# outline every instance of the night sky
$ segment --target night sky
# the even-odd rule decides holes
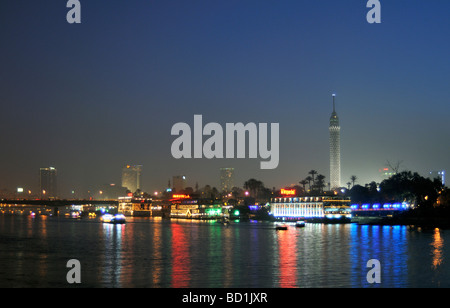
[[[143,164],[142,189],[150,192],[164,188],[173,175],[186,174],[189,186],[219,185],[219,167],[235,167],[236,187],[253,177],[270,187],[297,184],[312,168],[323,174],[329,182],[329,120],[332,110],[332,93],[337,93],[336,106],[341,126],[341,164],[343,185],[355,174],[358,185],[381,180],[378,170],[386,166],[386,161],[402,161],[401,168],[425,174],[433,170],[450,170],[450,0],[381,0],[382,24],[369,24],[366,20],[366,0],[268,1],[264,0],[154,1],[125,0],[117,1],[81,0],[82,24],[69,24],[66,20],[66,0],[1,0],[0,5],[0,147],[0,187],[14,190],[18,187],[34,190],[38,189],[40,167],[57,167],[60,192],[62,198],[72,190],[83,190],[110,183],[120,183],[122,165]],[[175,137],[170,134],[172,125],[184,121],[193,127],[194,114],[203,114],[203,122],[232,123],[280,123],[280,163],[276,170],[260,170],[260,159],[174,159],[169,149]]]

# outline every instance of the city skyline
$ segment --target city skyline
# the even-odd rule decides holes
[[[296,184],[312,169],[329,176],[329,94],[336,93],[339,100],[339,118],[344,125],[341,131],[341,185],[345,186],[351,175],[358,176],[357,185],[380,180],[379,169],[386,166],[387,161],[401,162],[401,169],[416,171],[426,176],[431,170],[450,170],[450,151],[446,143],[450,133],[450,125],[446,119],[450,112],[448,103],[450,70],[448,58],[450,26],[446,14],[450,8],[448,1],[436,1],[428,5],[416,0],[404,4],[383,2],[382,24],[368,24],[365,19],[367,9],[364,2],[354,0],[343,3],[332,1],[286,1],[279,3],[247,1],[144,3],[83,3],[81,25],[68,25],[65,19],[67,7],[53,3],[10,1],[0,3],[0,34],[4,41],[0,89],[0,101],[4,120],[0,142],[5,150],[0,155],[0,189],[14,190],[18,187],[31,187],[32,192],[40,189],[36,171],[43,166],[55,166],[58,170],[58,190],[64,192],[88,190],[97,185],[121,182],[120,167],[133,160],[147,166],[142,175],[142,191],[162,190],[174,174],[187,174],[188,186],[218,185],[217,172],[224,164],[240,170],[235,179],[236,186],[240,186],[251,177],[260,180],[268,187],[281,187]],[[248,159],[227,159],[179,161],[170,156],[170,127],[177,122],[191,123],[194,114],[203,114],[205,122],[276,122],[280,123],[280,163],[276,170],[259,170],[259,161]]]

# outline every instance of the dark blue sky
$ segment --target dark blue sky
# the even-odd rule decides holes
[[[388,161],[402,161],[402,168],[423,173],[439,169],[450,170],[450,82],[450,2],[446,0],[382,1],[382,24],[369,24],[366,20],[366,0],[268,1],[232,0],[210,1],[117,1],[81,0],[82,24],[66,23],[66,1],[5,0],[0,3],[0,119],[0,188],[14,189],[19,186],[37,189],[39,167],[54,166],[58,169],[61,193],[91,188],[98,184],[120,183],[121,166],[128,163],[144,165],[143,188],[148,191],[164,188],[171,175],[185,174],[192,186],[196,184],[218,186],[219,167],[236,167],[237,186],[253,176],[271,187],[298,183],[312,168],[329,178],[328,122],[332,109],[331,93],[337,93],[337,111],[341,121],[342,185],[354,174],[361,185],[379,179],[378,172]],[[175,137],[170,135],[171,126],[178,122],[193,123],[193,114],[202,114],[204,122],[280,123],[280,164],[276,170],[259,170],[260,159],[176,160],[171,157],[170,146]]]

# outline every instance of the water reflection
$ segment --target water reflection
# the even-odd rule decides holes
[[[442,236],[441,238],[441,233],[439,229],[437,227],[434,231],[433,241],[431,245],[433,247],[432,254],[433,257],[432,262],[433,269],[435,270],[442,264],[443,260],[443,250],[444,242]]]
[[[223,277],[223,287],[228,288],[233,287],[233,267],[228,265],[233,264],[233,249],[231,249],[233,241],[233,230],[227,226],[223,231],[223,243],[222,248],[223,260],[222,260],[224,268]]]
[[[450,286],[450,267],[444,260],[450,249],[445,244],[450,235],[448,230],[433,229],[428,231],[399,226],[374,226],[307,224],[305,228],[290,226],[287,231],[275,231],[272,223],[235,223],[228,227],[212,222],[170,221],[159,219],[131,219],[124,225],[105,224],[90,220],[74,220],[48,217],[0,216],[0,286],[66,286],[66,260],[73,258],[80,260],[82,267],[82,287],[166,287],[235,288],[270,287],[281,288],[304,287],[411,287]],[[366,277],[369,270],[366,266],[369,259],[378,259],[381,265],[381,284],[368,284]]]
[[[190,255],[189,248],[190,246],[188,238],[185,233],[186,230],[179,223],[175,223],[171,226],[172,236],[172,258],[171,256],[172,264],[172,278],[171,283],[172,287],[177,288],[185,288],[189,287],[190,275]]]
[[[297,271],[301,271],[301,264],[297,264],[297,237],[298,233],[291,227],[292,230],[282,231],[277,232],[278,254],[278,263],[279,285],[276,287],[287,288],[292,288],[297,287]]]
[[[113,287],[121,287],[122,259],[123,261],[121,248],[122,244],[122,236],[126,225],[120,224],[111,224],[103,223],[102,226],[103,235],[104,253],[104,257],[102,269],[102,280]]]
[[[161,279],[163,273],[162,266],[158,266],[163,257],[162,252],[162,246],[163,242],[162,235],[162,230],[161,232],[162,225],[160,224],[153,229],[153,235],[150,241],[151,251],[154,253],[150,257],[151,266],[150,266],[152,285],[157,286],[160,284]]]
[[[353,277],[352,286],[357,287],[377,286],[386,287],[406,287],[408,284],[407,275],[408,277],[408,255],[407,226],[376,226],[368,225],[358,226],[356,225],[352,227],[351,238],[351,259],[354,265],[352,276]],[[376,259],[380,261],[381,267],[381,284],[369,284],[366,277],[367,273],[371,268],[367,268],[367,262],[371,259]]]

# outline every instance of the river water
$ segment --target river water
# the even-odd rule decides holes
[[[72,219],[60,217],[38,216],[0,215],[0,287],[69,287],[66,277],[69,270],[66,263],[71,259],[80,260],[81,287],[100,287],[123,288],[139,287],[150,288],[283,288],[335,287],[339,288],[362,287],[450,287],[450,230],[418,230],[403,226],[380,226],[308,224],[303,228],[296,228],[292,225],[285,231],[276,231],[272,222],[234,222],[228,226],[215,222],[205,222],[185,220],[165,220],[158,218],[129,218],[126,224],[120,225],[105,224],[95,219]],[[381,283],[370,284],[367,280],[367,273],[372,269],[366,265],[371,258],[379,261]]]

